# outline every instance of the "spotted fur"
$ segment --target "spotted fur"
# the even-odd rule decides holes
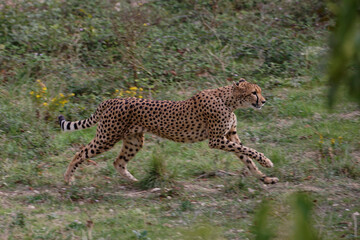
[[[149,132],[161,137],[178,142],[196,142],[208,139],[210,148],[233,152],[245,164],[247,169],[265,183],[275,183],[279,179],[272,177],[267,177],[257,168],[252,159],[257,160],[263,167],[272,167],[273,163],[261,153],[242,144],[236,132],[237,119],[233,112],[235,109],[251,107],[259,109],[264,105],[266,100],[261,94],[260,87],[242,79],[238,82],[221,88],[202,91],[185,101],[162,101],[146,99],[128,98],[118,98],[105,101],[100,104],[94,114],[90,118],[74,122],[66,121],[63,116],[59,116],[59,123],[63,131],[83,129],[98,124],[95,138],[79,152],[75,156],[69,165],[64,175],[65,181],[69,183],[77,167],[87,159],[110,149],[119,141],[123,139],[123,144],[119,155],[114,162],[114,166],[119,173],[128,180],[137,181],[127,170],[126,165],[144,145],[144,133]]]

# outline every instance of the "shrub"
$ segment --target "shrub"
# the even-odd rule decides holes
[[[152,154],[147,172],[144,177],[144,178],[140,180],[139,185],[142,188],[146,189],[158,187],[169,187],[173,185],[174,181],[173,180],[173,176],[167,170],[164,158],[160,155],[153,153],[155,154]]]
[[[69,99],[75,95],[76,94],[72,93],[64,95],[63,93],[59,93],[57,96],[53,97],[50,95],[52,95],[49,91],[45,84],[39,79],[36,82],[36,86],[34,90],[29,92],[33,101],[35,102],[39,110],[40,109],[41,109],[43,113],[45,118],[48,118],[52,116],[55,116],[55,113],[58,112],[64,108],[65,104],[69,102]],[[38,113],[38,117],[40,117],[39,112]]]

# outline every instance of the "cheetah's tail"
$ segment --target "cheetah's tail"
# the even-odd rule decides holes
[[[103,111],[103,104],[100,104],[95,113],[96,114],[92,114],[90,118],[73,122],[71,121],[66,121],[64,116],[62,115],[58,116],[58,121],[60,126],[63,131],[70,131],[83,129],[88,128],[93,126],[98,122],[100,118],[99,117]]]
[[[95,119],[94,115],[91,115],[91,117],[87,119],[73,122],[69,121],[66,121],[64,116],[62,115],[61,115],[57,117],[62,130],[65,131],[70,131],[83,129],[91,127],[97,123],[96,119]]]

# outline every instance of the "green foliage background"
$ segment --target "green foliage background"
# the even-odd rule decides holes
[[[358,97],[358,13],[355,9],[356,1],[344,1],[344,5],[315,0],[292,1],[242,0],[207,1],[203,0],[166,1],[60,0],[8,0],[0,4],[0,239],[120,239],[179,239],[295,239],[292,234],[300,232],[312,239],[356,239],[351,214],[360,210],[358,199],[360,171],[358,126],[360,122],[358,106],[349,100],[344,89],[338,88],[333,111],[329,112],[326,103],[329,85],[325,68],[329,65],[331,89],[343,82],[350,86],[351,96]],[[69,133],[60,133],[56,118],[60,113],[70,120],[89,118],[101,101],[124,94],[134,95],[157,99],[184,100],[201,90],[230,84],[241,77],[260,85],[268,102],[261,112],[250,109],[236,111],[240,137],[244,144],[263,152],[276,164],[274,169],[260,169],[267,174],[280,177],[280,183],[274,186],[265,186],[252,177],[241,178],[242,165],[232,154],[209,149],[206,142],[188,145],[166,141],[147,134],[145,147],[129,165],[130,171],[141,180],[139,185],[131,185],[119,177],[111,163],[118,153],[118,146],[94,159],[99,166],[85,165],[77,172],[75,186],[66,186],[63,182],[63,172],[76,151],[93,138],[95,128]],[[291,193],[298,190],[307,193],[293,198]],[[232,173],[228,176],[215,174],[220,170]],[[198,176],[220,176],[203,180]]]

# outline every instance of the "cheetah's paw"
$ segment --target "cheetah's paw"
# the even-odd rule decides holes
[[[278,182],[279,180],[278,178],[274,177],[265,177],[261,179],[265,184],[274,184]]]
[[[263,160],[263,164],[260,165],[263,165],[264,167],[271,168],[274,166],[274,165],[271,160],[264,156],[262,159]]]
[[[65,173],[64,176],[65,183],[68,185],[72,185],[70,184],[74,183],[75,178],[73,177],[75,176],[71,176]]]

